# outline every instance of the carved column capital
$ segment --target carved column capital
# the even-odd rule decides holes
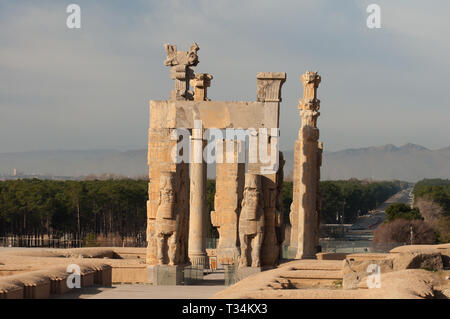
[[[316,88],[318,87],[321,81],[321,77],[316,70],[316,72],[307,71],[305,74],[301,75],[301,78],[300,78],[304,86],[312,86]]]
[[[213,76],[209,74],[205,73],[198,73],[200,74],[195,74],[194,78],[190,80],[190,84],[193,86],[194,90],[194,100],[197,101],[208,101],[211,100],[207,98],[207,88],[210,87],[211,81],[213,78]]]
[[[257,74],[257,102],[281,102],[281,88],[283,84],[286,80],[286,72],[261,72]]]
[[[193,100],[192,94],[189,90],[189,80],[195,77],[194,76],[193,67],[199,63],[197,52],[199,49],[198,45],[195,43],[190,47],[189,51],[177,51],[176,45],[166,44],[164,45],[167,56],[164,62],[165,65],[170,67],[170,78],[174,79],[175,83],[175,89],[171,91],[171,99],[182,100]]]
[[[320,101],[317,97],[317,89],[321,81],[321,76],[316,72],[308,71],[300,77],[303,84],[304,91],[303,92],[303,98],[299,100],[299,106],[298,104],[299,109],[306,109],[318,111],[320,108]]]

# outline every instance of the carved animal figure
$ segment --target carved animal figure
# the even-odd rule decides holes
[[[264,231],[264,214],[262,197],[261,176],[256,174],[245,174],[245,181],[244,195],[241,206],[242,207],[239,219],[239,233],[241,253],[239,265],[241,267],[261,267],[260,259],[261,247],[263,241]]]
[[[185,65],[190,66],[196,66],[199,62],[197,52],[200,49],[196,43],[193,43],[188,51],[182,51],[178,52],[176,46],[177,45],[165,44],[164,46],[166,51],[167,57],[164,63],[167,66]]]
[[[161,172],[160,181],[160,194],[156,216],[157,257],[159,264],[167,264],[167,259],[169,265],[174,265],[178,264],[178,255],[180,254],[179,239],[179,228],[180,224],[176,208],[177,199],[175,181],[175,172]]]

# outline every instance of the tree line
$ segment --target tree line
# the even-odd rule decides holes
[[[373,243],[387,243],[392,242],[412,244],[427,244],[446,243],[450,242],[450,180],[436,179],[425,179],[415,184],[413,189],[414,199],[414,207],[401,203],[394,203],[386,208],[386,221],[375,230]]]
[[[100,235],[104,236],[115,235],[123,237],[141,237],[145,242],[146,220],[146,206],[148,181],[127,179],[108,180],[59,181],[32,179],[0,181],[0,237],[17,236],[45,236],[55,238],[67,237],[78,240],[83,240]],[[322,205],[321,223],[353,222],[358,215],[365,214],[403,187],[400,182],[375,182],[351,180],[347,181],[321,181]],[[284,221],[289,222],[289,212],[292,199],[292,182],[285,182],[282,189]],[[209,211],[214,210],[215,180],[209,180],[207,184],[207,206]],[[210,224],[207,232],[209,237],[217,237],[218,233]]]
[[[325,224],[348,223],[354,223],[359,215],[363,215],[374,209],[380,204],[406,186],[406,183],[398,181],[373,181],[350,179],[351,180],[323,181],[320,182],[321,201],[321,223]],[[285,220],[290,220],[288,219],[292,198],[292,182],[285,182],[283,189],[283,207]]]
[[[415,202],[416,203],[422,198],[427,198],[435,202],[441,206],[444,211],[444,215],[450,217],[450,179],[424,179],[415,184],[413,191]]]
[[[413,191],[414,197],[414,207],[418,209],[425,222],[435,231],[437,242],[446,243],[450,242],[450,179],[424,179],[415,184]]]
[[[0,237],[13,236],[34,236],[67,237],[77,240],[82,240],[90,234],[101,234],[107,236],[111,234],[117,234],[121,236],[145,236],[146,219],[147,181],[126,179],[120,180],[64,181],[59,181],[31,179],[0,182]]]
[[[323,181],[320,182],[321,199],[321,223],[325,224],[346,223],[353,223],[359,215],[363,215],[374,209],[391,196],[407,186],[407,183],[398,181],[373,181],[350,179],[351,180]],[[284,181],[282,189],[283,213],[284,221],[289,222],[290,207],[292,202],[293,192],[293,181]],[[209,211],[213,210],[214,204],[215,180],[208,181],[207,204]]]

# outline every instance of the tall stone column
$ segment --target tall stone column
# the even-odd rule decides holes
[[[173,159],[171,154],[179,141],[171,139],[177,128],[164,125],[174,121],[173,114],[165,118],[159,114],[160,110],[152,107],[152,100],[150,106],[150,118],[148,140],[148,152],[149,182],[148,191],[149,199],[147,203],[147,250],[146,261],[148,265],[158,265],[157,251],[158,229],[161,229],[161,218],[158,222],[157,216],[160,194],[160,180],[162,172],[174,172],[174,192],[177,198],[174,211],[178,213],[177,222],[180,226],[177,242],[179,255],[176,264],[183,265],[188,262],[187,239],[188,233],[189,195],[189,163]],[[188,51],[177,51],[176,45],[164,44],[167,56],[163,64],[170,67],[170,76],[174,81],[174,89],[170,92],[171,100],[193,100],[192,93],[189,89],[189,80],[194,78],[193,67],[199,63],[197,52],[200,48],[194,43]]]
[[[174,132],[174,129],[158,128],[149,128],[149,135],[148,154],[149,176],[149,184],[148,189],[149,199],[147,203],[147,243],[148,241],[146,261],[148,265],[155,265],[159,263],[157,256],[157,248],[158,232],[161,236],[161,231],[164,227],[161,222],[163,220],[157,218],[157,212],[161,202],[161,174],[169,172],[173,172],[174,183],[172,192],[175,194],[176,200],[174,211],[176,212],[177,236],[180,246],[176,248],[179,253],[177,257],[177,264],[183,265],[188,262],[187,247],[189,204],[188,196],[189,192],[189,164],[183,162],[175,163],[172,158],[171,151],[176,145],[178,141],[170,139]]]
[[[249,143],[256,147],[249,146],[249,157],[248,174],[254,174],[261,175],[261,182],[262,192],[261,197],[264,213],[264,233],[261,251],[261,266],[265,268],[271,268],[278,264],[280,247],[277,235],[278,231],[277,194],[277,187],[280,176],[278,173],[280,167],[278,143],[278,126],[279,118],[277,118],[277,127],[255,130],[250,132]],[[281,89],[283,84],[286,80],[286,73],[282,72],[261,72],[257,74],[257,101],[273,105],[275,109],[279,110],[281,100]],[[276,129],[277,134],[273,134],[272,129]],[[269,158],[269,163],[263,163]]]
[[[207,88],[210,87],[211,80],[213,79],[213,76],[209,74],[203,73],[198,73],[200,74],[195,74],[195,75],[194,79],[190,80],[190,84],[193,86],[194,90],[194,101],[208,101],[211,99],[208,99],[207,94]]]
[[[204,268],[208,267],[208,260],[206,252],[206,224],[207,220],[206,197],[206,187],[207,177],[206,164],[203,158],[203,149],[206,141],[203,138],[203,128],[192,128],[191,145],[192,149],[191,153],[190,174],[190,206],[189,229],[188,254],[191,264],[197,266],[204,267]]]
[[[318,240],[318,211],[319,179],[319,146],[318,142],[319,134],[319,130],[317,127],[317,119],[319,115],[320,102],[317,98],[317,88],[322,78],[315,72],[311,72],[307,71],[301,78],[304,88],[304,93],[303,97],[299,102],[300,115],[302,123],[294,155],[298,165],[295,170],[294,183],[299,184],[294,186],[294,190],[298,191],[296,198],[297,202],[292,205],[298,211],[298,218],[290,218],[298,221],[298,225],[297,229],[298,235],[296,259],[314,259],[317,252]]]
[[[316,224],[315,231],[316,231],[315,236],[315,241],[317,245],[319,245],[320,233],[320,226],[321,210],[322,206],[321,199],[320,182],[321,170],[322,163],[323,147],[323,143],[319,141],[318,144],[318,150],[317,171],[317,181],[318,179],[317,187],[316,206],[316,210],[317,212],[315,216],[316,220],[315,219]]]

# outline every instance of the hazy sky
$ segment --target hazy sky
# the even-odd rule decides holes
[[[0,0],[0,152],[36,150],[115,148],[129,149],[146,147],[150,99],[167,99],[174,82],[168,78],[169,68],[163,65],[165,54],[163,43],[176,44],[179,50],[187,50],[194,40],[200,46],[198,72],[211,73],[214,77],[208,93],[213,100],[256,100],[256,72],[287,72],[287,81],[282,89],[281,119],[281,149],[292,149],[300,123],[297,106],[302,94],[300,75],[307,70],[318,70],[323,77],[318,93],[321,100],[321,116],[319,120],[321,135],[326,150],[387,144],[417,143],[433,149],[450,146],[450,41],[450,1],[381,0],[247,1],[218,0],[140,1],[105,0],[90,1]],[[71,2],[81,6],[81,29],[67,29],[66,24],[66,8]],[[366,8],[371,2],[381,5],[382,29],[368,29]]]

